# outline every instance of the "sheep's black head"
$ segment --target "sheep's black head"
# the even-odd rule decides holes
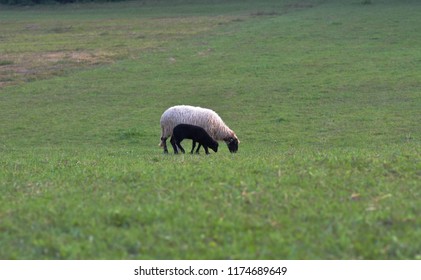
[[[239,141],[237,138],[231,137],[226,139],[225,138],[226,145],[227,143],[228,148],[231,153],[236,153],[238,151],[238,147]]]

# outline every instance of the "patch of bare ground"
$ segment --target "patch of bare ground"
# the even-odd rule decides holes
[[[70,70],[87,68],[91,66],[111,63],[116,60],[117,55],[111,53],[100,51],[53,51],[55,52],[31,53],[0,55],[0,69],[0,88],[5,86],[17,84],[24,82],[47,78],[60,75]]]

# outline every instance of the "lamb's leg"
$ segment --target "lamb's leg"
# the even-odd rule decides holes
[[[193,140],[192,144],[192,148],[190,153],[193,154],[195,146],[196,146],[196,141]]]
[[[199,154],[199,150],[202,145],[199,143],[198,147],[196,151],[196,154]]]
[[[170,142],[174,150],[174,153],[177,154],[178,154],[178,150],[176,145],[176,141],[175,141],[174,137],[171,137],[171,138]],[[166,152],[167,153],[168,153],[168,149]],[[163,151],[165,152],[165,150]]]
[[[181,141],[177,140],[176,142],[177,146],[177,148],[178,146],[184,155],[185,151],[181,145]]]
[[[203,145],[204,148],[207,155],[209,154],[208,147],[205,145]]]

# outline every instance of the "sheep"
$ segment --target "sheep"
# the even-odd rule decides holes
[[[202,127],[215,141],[224,141],[227,145],[230,152],[233,153],[237,152],[240,141],[236,135],[223,121],[217,113],[210,109],[185,105],[178,105],[168,108],[162,115],[160,121],[162,132],[160,146],[164,148],[164,153],[168,153],[166,142],[167,138],[172,136],[174,127],[180,124],[189,124]]]
[[[196,152],[198,152],[200,145],[204,147],[206,154],[209,154],[208,147],[212,149],[215,153],[218,149],[218,143],[211,137],[209,135],[203,128],[198,126],[186,124],[178,124],[173,130],[173,134],[170,141],[173,147],[175,155],[178,153],[178,148],[184,153],[186,152],[181,145],[180,142],[185,139],[193,139],[193,146],[191,152],[192,154],[193,152],[197,141],[200,144]]]

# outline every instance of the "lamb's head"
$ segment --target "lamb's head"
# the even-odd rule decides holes
[[[238,150],[238,145],[240,142],[236,135],[235,134],[231,137],[229,137],[225,139],[224,140],[228,147],[228,148],[231,153],[236,153]]]
[[[209,144],[209,148],[210,148],[216,153],[218,150],[218,146],[219,146],[218,142],[213,140],[211,144],[210,146]]]

